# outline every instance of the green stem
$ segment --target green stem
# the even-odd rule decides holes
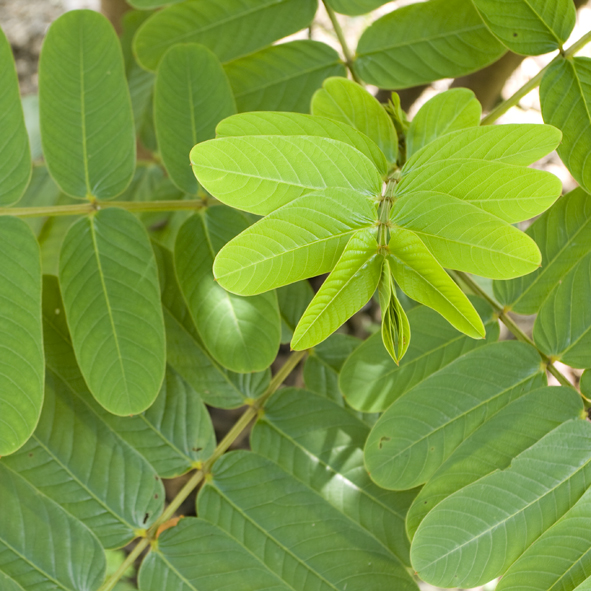
[[[572,383],[555,367],[550,359],[542,352],[537,348],[533,340],[519,328],[512,318],[507,314],[500,304],[499,304],[492,298],[475,282],[465,273],[456,271],[451,274],[456,277],[464,283],[474,294],[479,296],[486,300],[491,306],[503,323],[517,339],[530,345],[536,349],[542,358],[548,370],[558,381],[561,385],[565,386],[574,387]]]
[[[99,591],[111,591],[130,566],[134,563],[141,554],[153,541],[160,526],[170,520],[182,504],[199,485],[210,471],[217,460],[223,455],[248,427],[253,420],[257,418],[264,405],[306,355],[308,351],[298,351],[292,353],[285,363],[278,371],[263,394],[246,410],[218,445],[212,454],[191,477],[148,531],[146,537],[140,539],[132,551],[113,575],[100,587]]]
[[[565,51],[559,54],[535,76],[531,79],[509,98],[501,103],[486,115],[481,121],[481,125],[491,124],[510,109],[518,104],[521,99],[534,89],[539,86],[545,73],[556,61],[573,56],[581,49],[591,41],[591,31],[584,35]]]
[[[364,86],[364,84],[355,71],[353,66],[354,58],[352,53],[349,48],[341,26],[333,9],[323,0],[324,5],[341,46],[345,60],[345,64],[351,73],[352,76],[355,81],[362,86]]]

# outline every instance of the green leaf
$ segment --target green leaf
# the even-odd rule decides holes
[[[516,456],[530,447],[545,435],[564,422],[581,416],[583,410],[582,399],[574,389],[565,387],[545,387],[531,392],[509,404],[478,429],[462,443],[440,467],[421,490],[407,514],[407,531],[411,540],[424,517],[443,500],[464,487],[495,471],[507,468]]]
[[[50,173],[62,190],[69,195],[80,198],[110,199],[121,193],[131,181],[135,166],[135,143],[132,110],[126,82],[122,53],[118,39],[109,21],[97,12],[89,10],[76,10],[65,13],[51,25],[44,42],[39,64],[39,90],[41,129],[44,155]]]
[[[363,341],[350,335],[335,333],[327,339],[313,348],[306,359],[303,370],[303,377],[306,389],[335,402],[343,407],[343,399],[338,384],[340,371],[344,362]]]
[[[374,482],[385,488],[397,490],[409,489],[426,482],[461,443],[487,420],[508,404],[535,388],[545,385],[546,379],[540,357],[533,347],[513,340],[484,346],[464,355],[418,384],[394,402],[375,425],[370,434],[365,447],[365,463]]]
[[[314,295],[314,291],[308,281],[304,280],[276,289],[280,314],[281,318],[281,331],[282,329],[281,343],[286,344],[290,342],[297,324]]]
[[[546,212],[525,231],[539,246],[542,256],[542,267],[527,276],[507,281],[494,281],[494,295],[506,308],[520,314],[536,314],[544,302],[553,290],[580,260],[591,251],[591,202],[588,194],[579,188],[560,198],[551,209]]]
[[[28,140],[30,148],[31,156],[33,163],[42,159],[43,155],[42,151],[40,127],[39,112],[39,99],[38,94],[28,94],[21,98],[22,109],[24,117],[24,121],[28,136]]]
[[[414,568],[422,579],[434,585],[472,587],[485,583],[500,575],[558,519],[562,517],[584,494],[589,482],[591,453],[591,425],[584,420],[572,420],[560,426],[513,460],[510,467],[503,471],[493,473],[463,489],[443,501],[423,520],[414,537],[411,552],[411,560]]]
[[[591,255],[587,255],[563,278],[541,307],[534,326],[533,336],[537,346],[548,356],[576,368],[585,368],[591,366]]]
[[[129,4],[135,8],[139,10],[150,10],[162,7],[168,5],[175,4],[183,0],[129,0]]]
[[[363,133],[374,141],[381,149],[389,163],[396,163],[398,144],[397,133],[391,120],[382,106],[373,96],[359,85],[345,78],[333,77],[325,81],[322,89],[317,91],[312,99],[311,110],[313,115],[329,118],[347,124]]]
[[[27,130],[20,98],[17,74],[10,45],[3,31],[0,28],[0,78],[2,82],[3,90],[0,99],[0,128],[2,129],[3,141],[0,147],[0,206],[8,206],[14,204],[23,196],[31,176],[31,155]]]
[[[307,136],[322,137],[337,140],[350,145],[362,153],[372,162],[382,175],[386,175],[388,171],[388,165],[383,153],[374,141],[364,134],[345,123],[323,117],[292,113],[281,113],[266,112],[262,113],[247,113],[228,118],[219,124],[216,131],[218,137],[232,137],[265,135],[298,136]]]
[[[573,591],[589,591],[591,588],[591,577],[589,578],[588,578],[574,589]]]
[[[142,67],[149,70],[155,70],[166,51],[175,44],[197,42],[212,50],[223,63],[252,53],[269,45],[275,41],[307,27],[313,19],[317,8],[317,0],[201,0],[197,2],[184,2],[169,7],[155,13],[140,29],[134,40],[134,50]]]
[[[391,0],[327,0],[327,5],[337,12],[345,15],[354,16],[362,15],[368,13],[381,6],[389,2]]]
[[[22,219],[2,215],[0,222],[0,328],[0,456],[11,454],[23,445],[31,435],[39,419],[44,395],[44,363],[41,312],[41,267],[39,247],[31,230]]]
[[[558,154],[572,175],[585,190],[591,191],[591,164],[588,155],[591,150],[591,141],[589,137],[591,133],[591,58],[575,57],[567,59],[560,59],[552,63],[544,75],[540,87],[540,99],[544,121],[559,128],[563,134],[563,141],[557,148]]]
[[[293,350],[303,350],[313,347],[328,337],[368,302],[378,286],[383,258],[379,253],[374,230],[361,230],[352,236],[332,272],[322,285],[299,322],[294,334],[291,345]]]
[[[227,205],[256,214],[265,215],[307,193],[332,188],[340,188],[353,190],[368,196],[378,195],[381,191],[382,180],[376,168],[361,152],[342,142],[325,138],[302,136],[287,137],[273,135],[220,138],[199,144],[191,150],[191,161],[198,180],[211,194]]]
[[[219,408],[236,408],[245,404],[247,398],[257,398],[268,386],[270,379],[270,370],[252,374],[236,374],[229,372],[218,364],[207,350],[199,336],[179,288],[174,268],[172,252],[156,244],[156,257],[158,262],[167,340],[167,362],[198,394],[207,404]]]
[[[498,321],[493,315],[493,311],[483,300],[471,298],[472,303],[478,311],[484,322],[487,332],[486,340],[475,340],[460,333],[455,329],[435,311],[420,305],[407,313],[411,328],[412,338],[408,351],[400,365],[396,365],[385,349],[380,334],[372,335],[345,361],[339,379],[339,386],[348,403],[354,408],[364,412],[379,412],[388,408],[392,402],[419,383],[467,352],[498,339],[499,333]]]
[[[270,459],[295,478],[314,490],[331,505],[365,530],[388,549],[405,565],[409,565],[409,544],[405,531],[405,516],[411,503],[417,494],[416,490],[397,493],[380,489],[370,479],[363,465],[363,446],[370,429],[360,420],[334,402],[303,390],[289,388],[283,390],[266,406],[263,418],[256,423],[251,435],[251,445],[254,452]]]
[[[576,20],[576,9],[573,0],[556,0],[550,3],[543,0],[473,0],[476,7],[484,21],[495,36],[507,47],[516,53],[523,55],[539,55],[559,49],[568,38],[574,27]]]
[[[581,393],[586,397],[590,397],[591,393],[591,371],[588,369],[586,369],[581,376],[579,385]]]
[[[431,82],[438,79],[459,77],[481,69],[501,57],[506,50],[487,29],[471,2],[464,0],[432,0],[427,3],[417,3],[397,9],[374,22],[361,36],[357,48],[356,70],[363,80],[383,88],[405,88]]]
[[[526,274],[535,270],[541,264],[541,256],[537,245],[525,234],[496,217],[469,203],[451,196],[436,192],[422,191],[406,195],[398,200],[392,208],[391,218],[394,224],[414,232],[443,267],[463,271],[497,279],[506,279]]]
[[[456,88],[438,94],[425,103],[419,110],[411,123],[406,136],[406,149],[408,158],[424,146],[441,136],[451,132],[479,126],[480,122],[482,107],[472,91],[464,88]]]
[[[114,414],[123,416],[143,412],[153,403],[162,385],[165,367],[165,337],[156,263],[146,231],[131,213],[113,207],[81,219],[70,228],[65,238],[60,255],[59,277],[69,327],[76,355],[83,375],[92,393],[101,405]]]
[[[444,162],[450,159],[464,159],[494,161],[521,166],[527,166],[546,156],[559,145],[562,136],[560,131],[550,125],[528,124],[509,124],[491,126],[477,127],[456,131],[436,139],[413,155],[403,167],[403,177],[418,170],[421,166],[430,165],[436,162]]]
[[[6,591],[25,591],[22,586],[19,585],[14,579],[10,578],[4,573],[0,572],[0,584],[2,585],[2,589]]]
[[[173,47],[166,52],[158,67],[154,91],[154,120],[159,149],[162,160],[172,180],[179,189],[190,194],[196,194],[198,185],[189,165],[189,153],[195,144],[215,137],[215,127],[220,121],[236,112],[236,107],[230,84],[220,63],[214,54],[206,47],[196,44],[182,44]],[[204,87],[209,87],[208,92],[204,92]]]
[[[381,322],[381,331],[382,341],[386,350],[397,365],[405,354],[410,344],[411,334],[408,318],[397,297],[392,271],[390,264],[390,260],[387,258],[383,261],[382,272],[378,289],[382,317]]]
[[[287,111],[305,113],[309,112],[312,95],[322,84],[325,79],[331,76],[346,76],[346,70],[337,52],[326,44],[310,40],[297,40],[265,48],[253,54],[231,61],[224,66],[233,90],[239,112],[258,111]]]
[[[1,461],[0,469],[0,553],[2,560],[0,571],[15,583],[27,590],[33,589],[75,591],[96,591],[103,581],[105,570],[105,559],[104,552],[97,538],[82,524],[53,501],[36,490]]]
[[[455,328],[473,338],[485,338],[485,328],[478,314],[466,296],[457,285],[442,268],[417,235],[402,228],[394,228],[391,233],[388,261],[395,279],[402,290],[407,296],[434,309],[450,322]]]
[[[280,344],[281,328],[276,295],[272,292],[247,298],[237,296],[224,290],[215,280],[212,271],[214,258],[221,247],[249,225],[243,215],[226,207],[214,207],[189,218],[180,229],[175,246],[175,265],[178,281],[198,332],[206,347],[217,362],[230,370],[242,373],[265,370],[274,360]]]
[[[368,198],[355,192],[341,189],[328,189],[322,192],[307,194],[278,209],[244,231],[225,246],[216,257],[213,270],[216,279],[226,290],[242,295],[254,295],[304,279],[332,271],[351,237],[361,229],[375,226],[376,206]]]

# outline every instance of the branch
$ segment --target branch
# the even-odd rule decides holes
[[[271,381],[265,392],[249,406],[215,449],[212,454],[193,475],[147,532],[146,536],[142,538],[113,575],[100,587],[98,591],[112,591],[117,583],[128,569],[142,553],[154,540],[159,527],[173,516],[180,506],[199,485],[210,471],[217,460],[223,455],[248,427],[252,421],[258,417],[260,412],[268,400],[307,354],[307,351],[293,352]]]

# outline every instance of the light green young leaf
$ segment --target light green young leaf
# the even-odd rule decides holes
[[[401,196],[417,191],[426,190],[444,193],[470,203],[507,222],[512,223],[527,220],[538,215],[547,209],[560,197],[562,190],[562,182],[550,172],[514,166],[502,162],[451,158],[445,162],[437,161],[430,165],[426,164],[408,173],[400,184],[396,194]]]
[[[479,126],[482,112],[482,107],[472,91],[464,88],[454,88],[436,95],[421,107],[411,123],[406,138],[406,149],[408,158],[424,146],[441,136],[451,132]]]
[[[250,374],[236,374],[229,372],[215,361],[201,340],[179,288],[175,272],[172,252],[159,245],[154,245],[158,263],[167,341],[167,362],[198,394],[206,403],[217,408],[235,408],[244,405],[247,398],[257,398],[268,386],[270,379],[269,369],[263,372]]]
[[[541,256],[537,245],[527,235],[496,217],[469,203],[451,196],[440,193],[424,191],[410,194],[399,199],[393,206],[391,217],[394,224],[414,232],[442,266],[496,279],[506,279],[526,274],[535,270],[541,264]]]
[[[574,27],[576,20],[576,10],[574,2],[570,0],[554,0],[550,2],[543,0],[472,0],[484,21],[495,36],[507,47],[513,52],[523,55],[539,55],[559,49],[568,38]]]
[[[196,42],[204,45],[215,53],[222,63],[250,54],[269,45],[275,41],[307,27],[313,19],[317,9],[317,0],[201,0],[197,2],[184,2],[166,8],[157,12],[142,26],[134,40],[134,50],[142,67],[149,70],[155,70],[159,62],[168,49],[176,44]]]
[[[458,330],[473,338],[485,338],[485,328],[478,314],[466,296],[439,264],[417,235],[403,228],[394,228],[391,233],[388,261],[395,279],[404,293],[411,298],[436,310]]]
[[[437,586],[474,587],[485,583],[500,575],[550,527],[568,511],[582,496],[587,488],[591,474],[591,424],[576,418],[561,425],[512,461],[510,468],[489,475],[447,498],[425,517],[414,537],[411,552],[412,566],[423,580]]]
[[[70,228],[64,240],[60,255],[59,276],[67,319],[78,363],[91,392],[102,406],[114,414],[122,416],[141,413],[155,401],[163,381],[165,368],[165,337],[156,263],[146,230],[131,213],[113,207],[81,219]]]
[[[539,354],[533,347],[517,341],[506,341],[481,347],[462,356],[417,385],[395,401],[378,421],[369,436],[365,448],[365,463],[374,482],[386,489],[405,490],[425,483],[466,438],[505,406],[535,388],[546,385],[546,378]]]
[[[158,67],[154,91],[154,120],[159,150],[163,163],[176,186],[186,193],[193,194],[197,193],[198,185],[189,165],[189,153],[195,144],[215,137],[215,127],[220,121],[236,112],[236,107],[230,84],[220,63],[214,54],[206,47],[196,44],[180,44],[169,49],[162,59]]]
[[[66,194],[79,198],[111,199],[121,193],[131,181],[135,167],[135,143],[133,117],[125,75],[123,58],[119,41],[109,21],[99,13],[89,10],[76,10],[65,13],[51,25],[44,42],[39,64],[39,98],[43,152],[49,171],[56,182]]]
[[[233,90],[239,112],[258,111],[284,111],[308,113],[312,96],[326,78],[333,76],[346,76],[346,69],[337,52],[326,44],[311,40],[297,40],[265,48],[253,54],[231,61],[224,66]]]
[[[0,147],[0,206],[8,206],[14,204],[23,196],[31,176],[31,153],[29,145],[29,140],[20,98],[17,73],[10,45],[1,28],[0,30],[0,77],[3,89],[0,99],[0,129],[2,129],[3,141]]]
[[[385,546],[405,565],[409,565],[409,543],[405,533],[405,516],[418,490],[396,493],[380,489],[370,479],[363,465],[363,446],[369,432],[369,427],[335,402],[303,390],[289,388],[279,392],[265,408],[264,416],[256,423],[251,435],[251,444],[253,451],[273,461],[295,478],[313,489],[330,504],[365,530]]]
[[[305,194],[330,188],[341,188],[356,191],[368,196],[378,195],[381,191],[382,180],[378,171],[369,159],[353,147],[340,141],[319,137],[297,136],[287,137],[274,135],[219,138],[199,144],[191,150],[191,160],[196,177],[207,191],[224,203],[241,210],[261,215],[266,215]]]
[[[337,12],[343,14],[350,16],[357,16],[366,14],[387,3],[392,0],[327,0],[327,5]]]
[[[533,391],[509,404],[467,438],[440,467],[421,490],[407,515],[406,526],[407,532],[411,540],[424,517],[437,505],[452,494],[496,470],[502,470],[508,467],[513,459],[563,422],[580,417],[583,411],[582,399],[574,389],[565,387],[545,387]]]
[[[576,368],[586,368],[591,366],[591,254],[588,254],[563,278],[541,307],[534,326],[533,337],[537,346],[548,356]]]
[[[362,35],[358,43],[355,67],[359,75],[367,82],[383,88],[400,89],[427,83],[444,78],[455,78],[478,70],[500,58],[506,50],[487,29],[471,2],[463,0],[432,0],[425,3],[417,3],[397,9],[374,22]]]
[[[305,310],[314,296],[314,292],[309,282],[304,280],[276,289],[281,320],[281,331],[282,329],[281,343],[286,344],[290,342],[297,324]]]
[[[368,198],[355,192],[341,189],[327,189],[322,192],[307,194],[278,209],[244,231],[225,246],[216,257],[213,270],[216,279],[223,288],[241,295],[252,295],[308,278],[332,271],[351,237],[361,229],[375,226],[376,207]]]
[[[312,100],[311,111],[313,115],[329,118],[347,124],[363,133],[374,141],[381,149],[389,163],[396,163],[398,146],[397,134],[392,121],[380,103],[367,91],[357,84],[345,78],[333,77],[325,81],[322,88],[316,92]]]
[[[521,166],[527,166],[547,155],[559,145],[562,136],[560,131],[551,125],[529,124],[507,124],[501,125],[477,127],[456,131],[438,138],[418,151],[408,160],[403,169],[403,177],[416,171],[421,167],[438,162],[444,162],[450,159],[464,159],[494,161]]]
[[[591,577],[589,577],[574,589],[573,591],[587,591],[591,590]]]
[[[407,353],[398,367],[394,362],[384,348],[380,334],[371,335],[345,362],[339,377],[339,386],[349,405],[358,410],[365,412],[380,412],[387,409],[391,403],[417,384],[465,353],[498,339],[499,333],[498,321],[493,315],[492,309],[483,300],[471,297],[471,302],[477,310],[485,325],[487,332],[486,340],[476,340],[459,333],[440,315],[432,309],[419,305],[407,313],[411,328],[412,340]]]
[[[544,302],[553,290],[579,261],[591,251],[591,200],[586,192],[578,188],[559,199],[552,208],[547,211],[525,231],[539,246],[542,256],[542,267],[527,276],[507,281],[494,281],[494,295],[506,307],[520,314],[536,314]]]
[[[388,165],[383,153],[374,141],[364,134],[358,131],[347,124],[329,118],[293,113],[262,112],[264,113],[247,113],[228,118],[220,123],[216,130],[218,137],[232,137],[265,135],[298,136],[307,136],[322,137],[337,140],[350,145],[355,148],[370,159],[382,175],[386,175],[388,171]]]
[[[558,154],[573,176],[587,192],[591,192],[591,162],[589,155],[591,148],[591,59],[582,57],[555,60],[544,75],[540,87],[540,99],[544,121],[559,128],[563,134],[563,141],[557,148]]]
[[[41,309],[41,265],[39,247],[31,230],[23,220],[3,215],[0,220],[0,328],[0,456],[11,454],[23,445],[31,435],[39,419],[44,395],[44,363]]]
[[[368,302],[378,286],[383,258],[379,253],[374,230],[362,230],[352,235],[334,269],[315,296],[297,326],[291,344],[293,350],[302,350],[313,347],[328,337]]]
[[[387,257],[383,262],[381,277],[378,289],[381,312],[382,316],[381,323],[381,331],[382,341],[386,350],[397,365],[405,354],[409,346],[411,338],[411,334],[409,322],[407,316],[396,295],[396,286],[395,286],[389,259]]]
[[[218,363],[233,371],[244,373],[265,370],[274,360],[280,344],[281,328],[276,295],[272,292],[246,298],[227,292],[215,281],[212,271],[214,258],[221,247],[249,226],[243,215],[226,207],[215,207],[189,218],[180,229],[175,246],[175,266],[178,282],[198,332],[207,349]]]
[[[1,573],[26,590],[35,589],[73,591],[96,591],[102,583],[105,573],[105,559],[104,552],[98,540],[89,529],[45,495],[41,494],[0,460],[0,539]],[[52,543],[41,543],[50,539]]]

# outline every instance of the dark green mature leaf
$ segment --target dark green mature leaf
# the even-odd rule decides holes
[[[411,156],[421,148],[444,134],[480,125],[482,107],[472,91],[462,88],[456,88],[437,94],[423,105],[412,120],[406,136],[406,143],[407,157]]]
[[[458,330],[474,338],[483,338],[485,334],[484,326],[478,314],[466,296],[440,265],[417,235],[403,228],[394,228],[391,233],[388,261],[395,279],[404,293],[411,298],[436,310]]]
[[[346,69],[337,52],[326,44],[310,40],[299,40],[265,48],[253,54],[231,61],[224,66],[232,87],[239,112],[256,111],[288,111],[305,113],[309,112],[311,96],[322,84],[325,79],[331,76],[346,76]]]
[[[417,494],[416,490],[397,493],[380,489],[370,479],[363,465],[363,446],[369,432],[369,427],[335,402],[303,390],[293,389],[283,389],[265,408],[265,415],[255,426],[251,435],[251,444],[253,451],[268,458],[323,497],[327,502],[364,529],[374,538],[383,544],[405,565],[409,565],[409,544],[404,527],[406,512]]]
[[[576,9],[573,0],[556,0],[549,2],[542,0],[473,0],[476,7],[485,22],[495,36],[507,47],[518,54],[527,55],[537,55],[547,53],[559,49],[568,38],[574,27],[576,20]]]
[[[191,195],[197,192],[198,185],[189,165],[189,153],[195,144],[215,137],[215,127],[220,121],[236,112],[236,107],[230,84],[220,63],[214,54],[204,46],[196,44],[184,44],[174,46],[166,52],[159,65],[154,90],[154,120],[159,149],[162,160],[172,180],[178,188]]]
[[[353,147],[340,141],[319,137],[295,136],[276,136],[227,137],[205,142],[194,147],[191,153],[191,160],[195,174],[207,191],[227,205],[256,214],[265,215],[307,193],[332,188],[351,189],[368,196],[378,195],[381,191],[382,180],[378,171],[369,159]]]
[[[391,403],[413,387],[460,356],[483,345],[497,340],[499,335],[499,326],[491,308],[482,299],[470,298],[482,319],[487,331],[486,340],[475,340],[460,333],[435,311],[423,306],[419,306],[407,312],[412,334],[411,343],[407,353],[398,367],[385,350],[379,334],[373,335],[368,339],[345,361],[339,379],[339,386],[349,405],[363,412],[379,412],[385,410]]]
[[[374,230],[360,230],[351,237],[336,265],[317,293],[300,320],[294,334],[291,344],[293,350],[302,350],[310,348],[324,340],[367,303],[377,288],[381,272],[383,258],[379,252]]]
[[[53,501],[36,490],[2,461],[0,465],[0,532],[0,572],[25,589],[76,591],[96,591],[102,583],[105,572],[105,559],[104,552],[98,540],[86,527]]]
[[[131,180],[135,166],[135,144],[133,119],[120,44],[112,27],[105,17],[92,10],[76,10],[65,13],[52,24],[45,39],[39,65],[39,88],[41,127],[44,157],[51,175],[65,193],[80,198],[110,199],[121,193]]]
[[[493,473],[461,490],[443,501],[425,517],[414,537],[411,552],[411,560],[414,568],[422,579],[434,585],[472,587],[485,583],[500,575],[583,496],[588,486],[591,468],[591,425],[585,421],[577,419],[562,424],[512,461],[511,466],[505,470]]]
[[[278,209],[244,231],[225,246],[216,257],[213,272],[220,285],[234,293],[252,295],[308,278],[332,271],[352,236],[361,229],[375,226],[376,206],[370,199],[353,191],[340,189],[327,189],[322,192],[309,193]]]
[[[368,13],[377,8],[389,2],[391,0],[327,0],[327,5],[337,12],[351,16],[356,16]]]
[[[506,279],[532,272],[541,264],[541,257],[538,247],[527,235],[493,215],[463,200],[433,191],[420,191],[406,195],[395,203],[392,209],[391,220],[395,225],[412,231],[425,245],[441,265],[446,268],[459,270],[487,277]]]
[[[591,366],[591,255],[587,255],[563,278],[542,306],[536,319],[533,335],[537,346],[548,356],[573,367],[584,368]]]
[[[78,362],[91,391],[100,404],[114,414],[125,416],[142,412],[153,403],[162,385],[165,367],[165,337],[156,263],[146,231],[133,215],[121,209],[103,209],[93,216],[83,218],[71,227],[66,236],[61,250],[59,275],[67,318]]]
[[[293,335],[295,328],[301,317],[314,295],[314,291],[308,281],[304,280],[276,289],[281,320],[281,327],[282,333],[281,340],[282,344],[289,343]]]
[[[252,53],[309,25],[314,17],[317,7],[317,0],[194,0],[169,7],[154,14],[141,28],[134,41],[134,49],[141,65],[148,70],[155,70],[160,60],[169,48],[178,43],[198,42],[212,50],[223,63]]]
[[[253,453],[245,452],[234,452],[222,458],[215,466],[212,481],[204,486],[198,498],[198,512],[201,517],[229,533],[244,547],[248,549],[271,570],[281,577],[290,588],[305,591],[311,588],[326,590],[338,588],[356,591],[370,588],[377,591],[398,589],[406,591],[417,588],[407,571],[383,544],[320,495],[311,485],[296,479],[271,461]],[[230,554],[226,560],[233,560]]]
[[[591,162],[588,157],[591,147],[591,58],[575,57],[567,59],[559,59],[551,64],[543,78],[540,87],[540,98],[544,121],[559,128],[563,134],[563,140],[556,150],[573,176],[586,191],[591,191]]]
[[[358,130],[373,140],[381,149],[389,163],[395,163],[397,156],[398,142],[396,130],[392,121],[380,103],[368,92],[356,83],[344,78],[333,77],[325,81],[322,89],[317,91],[312,99],[311,110],[313,115],[329,118],[346,124]]]
[[[158,262],[167,340],[167,362],[198,394],[209,405],[222,408],[234,408],[244,405],[247,398],[257,398],[268,386],[270,379],[270,370],[252,374],[236,374],[229,372],[218,364],[207,350],[197,331],[179,288],[174,268],[172,252],[156,244],[156,257]]]
[[[212,356],[224,367],[242,373],[264,370],[271,365],[278,351],[281,335],[280,320],[276,296],[273,292],[246,298],[229,293],[215,281],[212,271],[213,261],[220,248],[235,236],[248,227],[248,223],[242,214],[225,207],[213,207],[188,219],[179,232],[175,246],[175,266],[179,284],[200,336]]]
[[[374,22],[361,36],[357,49],[356,70],[366,82],[385,88],[406,88],[444,78],[458,77],[480,69],[498,59],[506,50],[487,29],[471,2],[464,0],[432,0],[426,3],[417,3],[397,9]]]
[[[323,117],[292,113],[263,112],[265,113],[247,113],[228,118],[219,124],[216,130],[218,137],[233,137],[267,135],[323,137],[340,141],[350,145],[358,150],[372,161],[381,174],[386,175],[388,171],[388,165],[383,153],[375,142],[365,134],[345,123]]]
[[[310,391],[327,398],[343,407],[343,399],[338,385],[340,371],[345,361],[363,341],[351,335],[335,333],[312,349],[306,359],[303,370],[303,377],[306,388]]]
[[[579,385],[581,393],[588,398],[591,397],[591,370],[586,369],[581,376]]]
[[[494,471],[507,468],[515,457],[562,423],[581,416],[583,412],[582,399],[574,389],[565,387],[545,387],[531,392],[509,404],[467,438],[440,467],[421,490],[407,515],[406,528],[411,541],[423,518],[437,505],[450,495]]]
[[[494,281],[494,294],[504,306],[520,314],[535,314],[553,290],[580,260],[591,251],[591,201],[588,194],[579,188],[559,199],[553,207],[546,212],[529,227],[526,232],[538,245],[542,254],[542,267],[527,276],[507,281]]]
[[[457,359],[417,385],[395,401],[372,429],[365,448],[365,462],[373,480],[382,487],[397,490],[408,489],[425,483],[461,443],[487,420],[508,404],[535,388],[545,385],[546,379],[540,357],[534,347],[515,341],[507,341],[481,347]]]
[[[0,206],[7,206],[16,203],[24,193],[31,177],[31,155],[28,136],[20,98],[17,74],[9,42],[0,28],[0,78],[2,82],[2,93],[0,97],[0,127],[2,131],[2,140],[0,144]]]
[[[41,267],[39,247],[31,230],[23,220],[3,215],[0,220],[0,328],[0,456],[11,454],[23,445],[31,435],[39,419],[44,395],[44,366],[41,312]]]

